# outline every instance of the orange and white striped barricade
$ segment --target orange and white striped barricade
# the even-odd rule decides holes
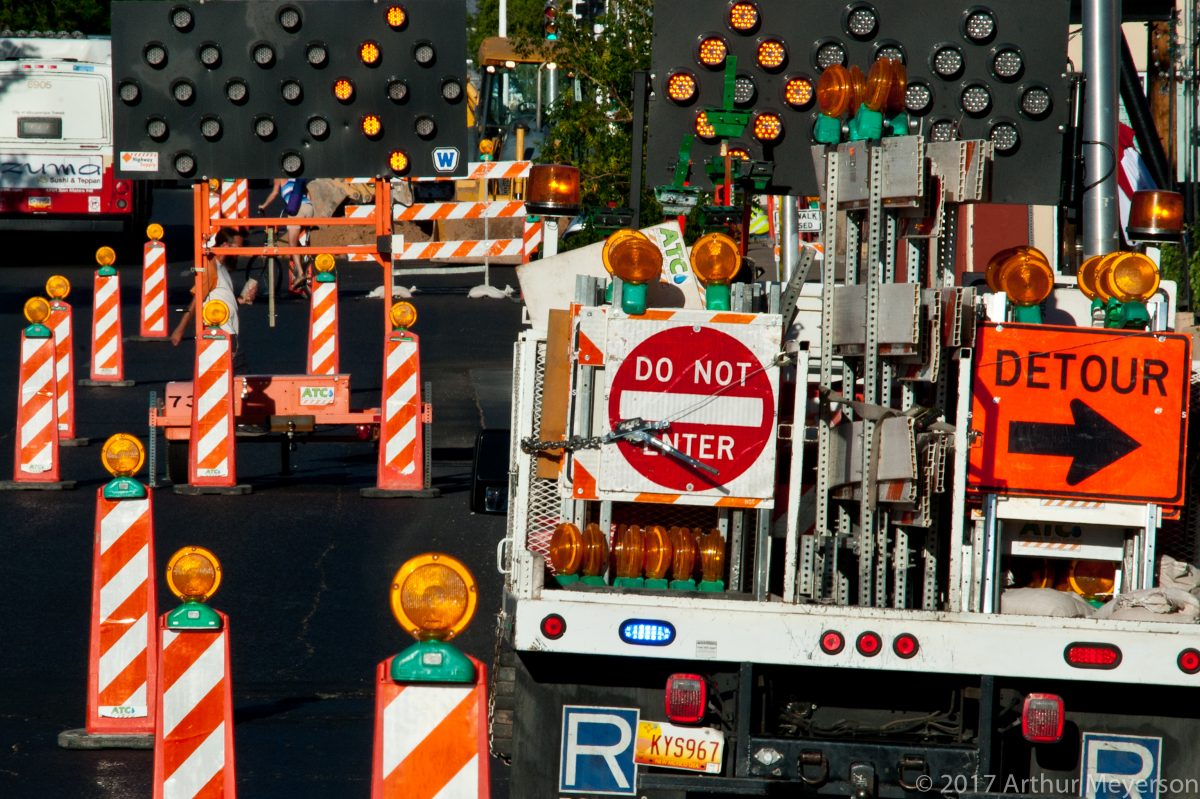
[[[73,326],[72,306],[61,297],[56,297],[52,294],[50,301],[50,313],[46,325],[52,330],[55,346],[56,412],[59,441],[59,446],[87,446],[89,439],[76,437],[74,377]],[[48,280],[47,288],[51,287]]]
[[[235,798],[236,792],[228,616],[218,611],[210,611],[221,620],[218,629],[171,629],[168,622],[173,613],[162,614],[159,621],[160,642],[154,751],[154,799]]]
[[[377,480],[375,487],[361,489],[360,494],[366,497],[431,497],[440,495],[440,490],[430,487],[426,464],[424,425],[431,418],[431,409],[422,402],[421,387],[419,338],[408,329],[417,316],[415,310],[408,302],[397,302],[391,311],[392,329],[388,332],[385,343]],[[398,318],[409,312],[411,317]]]
[[[50,302],[37,296],[26,303],[26,317],[31,323],[22,332],[20,342],[20,360],[15,433],[14,476],[12,481],[0,481],[0,489],[40,489],[49,490],[74,488],[75,481],[62,481],[60,477],[59,441],[57,418],[57,390],[55,370],[56,354],[53,333],[44,323],[50,315]]]
[[[331,271],[317,271],[310,295],[309,330],[307,349],[306,373],[310,375],[336,375],[339,369],[338,286],[336,275]]]
[[[371,799],[414,799],[421,796],[442,799],[485,799],[490,796],[489,753],[487,735],[487,683],[485,666],[474,658],[470,658],[476,669],[475,683],[396,683],[391,676],[392,657],[377,664],[376,676],[375,727],[371,784]]]
[[[158,657],[156,623],[157,619],[152,495],[141,483],[129,477],[119,477],[97,491],[86,727],[82,730],[69,730],[59,735],[59,745],[65,748],[152,748],[157,699],[156,684]]]
[[[143,250],[143,264],[141,290],[139,339],[144,340],[167,340],[169,336],[167,321],[167,259],[165,243],[161,239],[161,227],[158,234],[145,243]]]
[[[221,300],[210,300],[204,304],[203,331],[196,341],[196,348],[190,433],[188,485],[174,487],[175,493],[190,494],[222,493],[227,494],[250,493],[249,485],[238,485],[236,476],[232,350],[231,336],[219,327],[230,313]],[[217,305],[223,310],[223,315],[211,316]]]
[[[103,265],[95,272],[91,347],[90,378],[78,381],[81,386],[115,386],[126,387],[134,385],[134,381],[125,379],[124,372],[119,276],[111,260]]]

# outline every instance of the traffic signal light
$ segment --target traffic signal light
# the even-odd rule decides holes
[[[271,177],[430,176],[464,174],[466,164],[465,7],[461,0],[288,0],[277,4],[249,0],[146,2],[119,0],[111,5],[116,165],[120,178],[199,179],[216,176]]]
[[[773,162],[774,170],[767,193],[818,194],[811,152],[819,114],[817,83],[829,67],[859,68],[863,74],[880,58],[902,61],[907,74],[907,89],[901,101],[909,117],[909,131],[933,140],[991,139],[996,151],[990,199],[1010,203],[1058,203],[1058,170],[1045,164],[1059,164],[1062,148],[1060,128],[1066,121],[1069,87],[1064,75],[1069,4],[1014,0],[986,5],[964,0],[934,0],[921,4],[918,14],[909,0],[853,0],[833,4],[819,0],[693,0],[683,21],[673,0],[656,0],[649,119],[648,179],[652,187],[673,184],[683,138],[693,134],[689,185],[711,188],[704,161],[719,154],[724,91],[726,65],[736,56],[732,110],[749,114],[743,133],[729,140],[730,148],[748,154],[751,161]]]
[[[547,41],[556,41],[558,38],[558,7],[557,0],[546,0],[543,18],[543,26],[544,36]]]

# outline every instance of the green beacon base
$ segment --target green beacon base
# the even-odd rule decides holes
[[[668,579],[649,578],[644,579],[644,588],[651,590],[668,590]]]
[[[442,641],[427,640],[417,642],[394,657],[391,662],[390,676],[393,681],[400,683],[423,682],[473,683],[477,677],[475,667],[468,657],[453,646]]]
[[[616,577],[613,582],[613,587],[624,588],[631,588],[640,589],[645,587],[645,580],[641,577]]]
[[[580,576],[577,574],[556,574],[555,579],[562,588],[580,582]]]
[[[723,580],[717,580],[715,581],[701,581],[699,585],[699,590],[703,592],[720,593],[725,591],[725,585]]]
[[[168,613],[166,625],[168,630],[216,630],[221,629],[222,623],[219,615],[214,609],[203,603],[194,601],[185,601],[180,606]]]
[[[696,591],[698,587],[694,579],[686,579],[684,580],[673,580],[669,582],[669,590],[688,591]]]

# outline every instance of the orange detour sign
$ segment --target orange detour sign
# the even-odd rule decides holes
[[[1178,334],[1040,325],[986,324],[980,329],[974,371],[968,487],[976,491],[1006,494],[1069,497],[1177,505],[1183,502],[1184,456],[1190,376],[1190,338]]]

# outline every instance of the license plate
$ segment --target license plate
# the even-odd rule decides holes
[[[51,206],[51,198],[47,197],[28,197],[28,206],[32,209],[49,209]]]
[[[707,773],[720,773],[725,742],[723,734],[713,728],[697,728],[676,726],[665,722],[639,721],[635,750],[635,763]]]

